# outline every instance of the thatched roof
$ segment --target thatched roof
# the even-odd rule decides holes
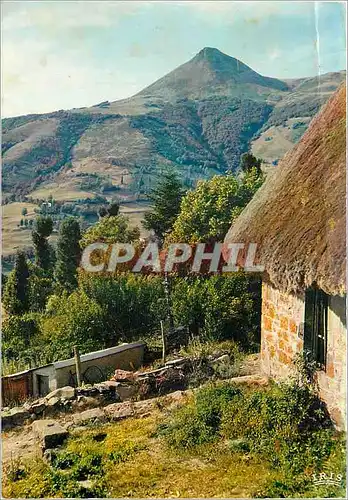
[[[312,121],[309,128],[300,141],[283,159],[271,174],[228,232],[225,241],[237,243],[258,243],[257,262],[265,266],[266,275],[271,282],[283,291],[289,292],[303,291],[306,287],[315,284],[331,295],[341,294],[345,293],[346,255],[346,116],[346,90],[344,85],[333,96],[318,115]]]

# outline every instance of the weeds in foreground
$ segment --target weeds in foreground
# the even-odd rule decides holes
[[[164,414],[159,412],[147,418],[129,420],[73,432],[66,445],[52,458],[51,466],[41,459],[12,462],[11,467],[4,470],[4,496],[13,498],[76,497],[82,498],[105,497],[158,497],[202,497],[281,497],[344,497],[343,486],[315,485],[312,473],[344,474],[345,444],[342,437],[333,430],[323,405],[307,386],[299,386],[293,383],[278,385],[257,389],[243,389],[226,382],[216,382],[197,390],[191,400],[185,401],[185,406],[168,414],[163,425]]]
[[[277,473],[277,478],[272,480],[257,493],[259,497],[276,497],[307,496],[318,491],[338,497],[343,490],[343,485],[334,486],[330,485],[316,486],[313,480],[313,474],[322,472],[330,466],[335,474],[344,474],[344,443],[341,436],[334,431],[325,406],[307,385],[297,385],[293,381],[257,390],[243,390],[226,383],[214,384],[197,392],[190,405],[180,409],[163,425],[159,426],[159,434],[163,436],[170,447],[180,452],[189,449],[193,450],[205,443],[218,442],[226,442],[231,452],[243,452],[249,457],[263,457]]]

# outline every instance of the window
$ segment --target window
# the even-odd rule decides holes
[[[305,315],[304,338],[304,349],[311,354],[313,358],[321,369],[325,369],[326,365],[327,337],[327,324],[328,296],[321,289],[311,288],[306,291],[305,300]]]

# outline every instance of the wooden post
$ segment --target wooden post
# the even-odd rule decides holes
[[[161,319],[160,323],[161,327],[162,341],[162,360],[163,364],[165,364],[166,354],[166,339],[164,327],[164,323]]]
[[[81,368],[81,364],[79,350],[78,346],[74,346],[74,354],[76,370],[77,384],[78,388],[79,387],[82,385]]]

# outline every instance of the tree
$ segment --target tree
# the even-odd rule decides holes
[[[253,154],[249,153],[245,153],[241,155],[240,162],[240,166],[241,170],[245,173],[250,171],[251,169],[256,168],[258,174],[261,175],[262,173],[261,167],[262,161],[261,159],[257,159]]]
[[[31,312],[42,311],[45,309],[46,303],[49,296],[53,293],[53,289],[54,283],[51,276],[47,275],[46,271],[39,267],[34,264],[30,263],[29,266],[30,277],[29,278],[29,288],[28,295],[29,305],[29,309]]]
[[[152,230],[162,243],[165,236],[172,228],[180,209],[181,202],[184,192],[182,185],[175,173],[172,172],[168,172],[163,174],[162,178],[154,189],[149,193],[149,198],[152,203],[152,210],[145,213],[143,224],[144,228],[148,230]]]
[[[61,295],[52,295],[49,300],[47,306],[47,315],[42,321],[42,335],[45,340],[47,353],[52,360],[63,359],[72,355],[72,345],[79,344],[82,348],[82,352],[86,352],[106,347],[108,339],[105,330],[105,312],[103,307],[99,305],[92,299],[87,296],[83,291],[76,290],[69,295],[65,293]]]
[[[263,174],[258,174],[256,168],[252,168],[251,170],[243,174],[239,180],[232,174],[224,176],[215,176],[208,180],[199,181],[195,190],[189,191],[182,200],[180,213],[174,223],[172,232],[166,237],[166,243],[175,242],[185,242],[189,243],[221,241],[223,240],[231,224],[250,200],[263,181]]]
[[[109,216],[117,216],[119,213],[120,207],[120,203],[117,201],[113,201],[107,209],[107,212]]]
[[[68,217],[62,221],[59,231],[56,253],[55,278],[58,284],[64,289],[68,291],[71,291],[77,287],[77,269],[79,265],[81,254],[80,242],[81,236],[79,222],[73,217]]]
[[[16,256],[15,265],[9,276],[4,290],[3,299],[3,303],[6,311],[10,314],[15,314],[17,315],[25,313],[28,309],[29,303],[28,297],[29,291],[29,270],[25,254],[22,252],[18,252]]]
[[[89,244],[100,241],[107,243],[130,243],[139,239],[140,233],[138,227],[130,228],[128,220],[124,215],[120,215],[116,216],[110,216],[101,218],[97,223],[86,231],[82,239],[81,244],[83,248]]]
[[[21,212],[22,215],[25,216],[26,216],[28,212],[27,208],[24,207]]]
[[[107,207],[101,207],[98,212],[100,218],[106,217],[115,216],[119,215],[120,207],[120,202],[117,200],[113,200],[109,206]]]
[[[32,240],[34,245],[35,263],[41,268],[46,271],[49,270],[52,263],[51,255],[52,251],[48,242],[48,238],[52,232],[53,228],[53,222],[51,217],[39,216],[35,222],[35,228],[32,233]]]

